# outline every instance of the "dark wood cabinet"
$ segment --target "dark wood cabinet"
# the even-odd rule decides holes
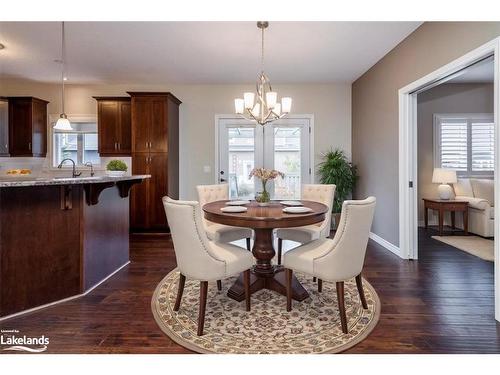
[[[9,133],[8,112],[8,103],[7,99],[0,98],[0,156],[9,156],[8,133]]]
[[[9,123],[9,156],[22,156],[45,157],[47,152],[47,101],[32,97],[8,97],[9,107],[8,113]]]
[[[130,221],[132,231],[163,231],[169,229],[166,219],[162,202],[162,197],[167,195],[178,200],[179,182],[179,159],[178,155],[179,151],[179,107],[181,103],[176,97],[169,93],[130,92],[132,99],[131,113],[132,117],[132,170],[134,174],[149,174],[153,177],[139,186],[135,186],[132,190],[131,199]]]
[[[131,99],[127,97],[94,97],[97,101],[98,125],[98,151],[101,156],[129,156],[131,153]]]

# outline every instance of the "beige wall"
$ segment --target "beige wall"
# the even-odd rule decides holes
[[[370,195],[377,196],[377,207],[372,232],[399,247],[398,166],[398,90],[408,84],[416,80],[500,35],[500,22],[430,22],[424,24],[402,42],[355,82],[352,88],[352,138],[353,162],[359,166],[360,179],[354,197],[361,198]]]
[[[67,85],[66,113],[75,114],[95,114],[96,106],[92,96],[105,95],[126,95],[126,91],[172,91],[182,102],[180,113],[180,197],[186,199],[196,199],[195,185],[214,183],[215,139],[215,114],[233,114],[234,98],[242,96],[242,92],[254,90],[254,85],[191,85],[162,85]],[[273,88],[282,96],[291,96],[293,100],[293,114],[313,114],[315,122],[315,165],[319,160],[318,155],[332,147],[341,147],[351,156],[351,84],[301,84],[299,85],[274,85]],[[49,114],[57,114],[60,110],[60,86],[15,80],[0,81],[0,95],[32,95],[51,101],[48,108]],[[211,173],[204,173],[203,168],[206,164],[211,167]]]
[[[469,113],[493,113],[493,103],[494,97],[493,84],[486,83],[477,84],[444,84],[435,87],[418,95],[417,128],[418,126],[418,190],[419,220],[423,221],[423,206],[422,197],[437,198],[438,196],[436,184],[432,184],[432,175],[434,167],[434,149],[433,118],[434,114]],[[432,214],[429,219],[433,219]]]

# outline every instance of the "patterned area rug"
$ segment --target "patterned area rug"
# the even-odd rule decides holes
[[[173,341],[189,349],[199,353],[244,353],[248,354],[271,353],[338,353],[355,345],[367,337],[377,324],[380,312],[380,301],[374,289],[367,281],[363,280],[368,309],[363,310],[354,280],[345,283],[345,303],[348,321],[349,334],[342,334],[334,283],[323,282],[323,292],[317,293],[317,284],[313,282],[311,277],[297,274],[298,278],[310,294],[309,298],[301,302],[293,301],[293,309],[290,313],[286,312],[286,298],[272,291],[262,290],[252,295],[250,312],[245,312],[244,301],[238,303],[226,296],[227,290],[234,282],[235,278],[223,280],[223,291],[218,291],[215,282],[209,284],[204,335],[200,337],[196,335],[199,300],[199,282],[187,280],[181,305],[178,312],[173,311],[176,296],[179,274],[176,269],[165,277],[156,288],[152,300],[152,311],[158,325]]]

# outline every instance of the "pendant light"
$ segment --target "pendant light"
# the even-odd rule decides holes
[[[271,85],[270,80],[264,72],[264,31],[270,24],[266,21],[258,21],[257,26],[261,31],[261,69],[256,86],[256,92],[245,92],[242,98],[237,98],[234,100],[235,108],[235,113],[248,120],[254,121],[262,125],[269,123],[282,118],[289,114],[291,110],[292,98],[288,97],[281,98],[281,103],[278,102],[278,97],[277,92],[273,91]]]
[[[67,118],[65,111],[65,79],[65,24],[66,23],[62,22],[62,27],[61,50],[61,63],[62,67],[61,74],[61,80],[62,88],[61,92],[62,104],[62,113],[53,128],[57,130],[68,131],[72,130],[70,122]]]

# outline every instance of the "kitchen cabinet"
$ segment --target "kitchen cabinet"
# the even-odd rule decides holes
[[[170,93],[160,92],[128,92],[131,96],[132,140],[132,172],[140,174],[150,174],[152,178],[140,186],[132,188],[130,218],[132,231],[164,231],[169,229],[166,219],[161,198],[167,195],[174,199],[178,199],[179,183],[179,110],[180,100]]]
[[[168,155],[165,153],[142,153],[136,154],[132,157],[132,174],[147,174],[152,175],[150,179],[146,180],[140,185],[134,186],[131,196],[131,227],[137,230],[163,230],[167,227],[167,223],[162,201],[162,197],[168,194]]]
[[[0,98],[0,156],[9,156],[8,139],[9,128],[8,117],[8,100]]]
[[[45,157],[47,152],[47,106],[48,102],[44,100],[32,97],[8,97],[9,147],[9,156],[22,156]]]
[[[101,156],[130,156],[131,150],[131,99],[128,97],[93,97],[97,100],[98,128],[98,151]]]

